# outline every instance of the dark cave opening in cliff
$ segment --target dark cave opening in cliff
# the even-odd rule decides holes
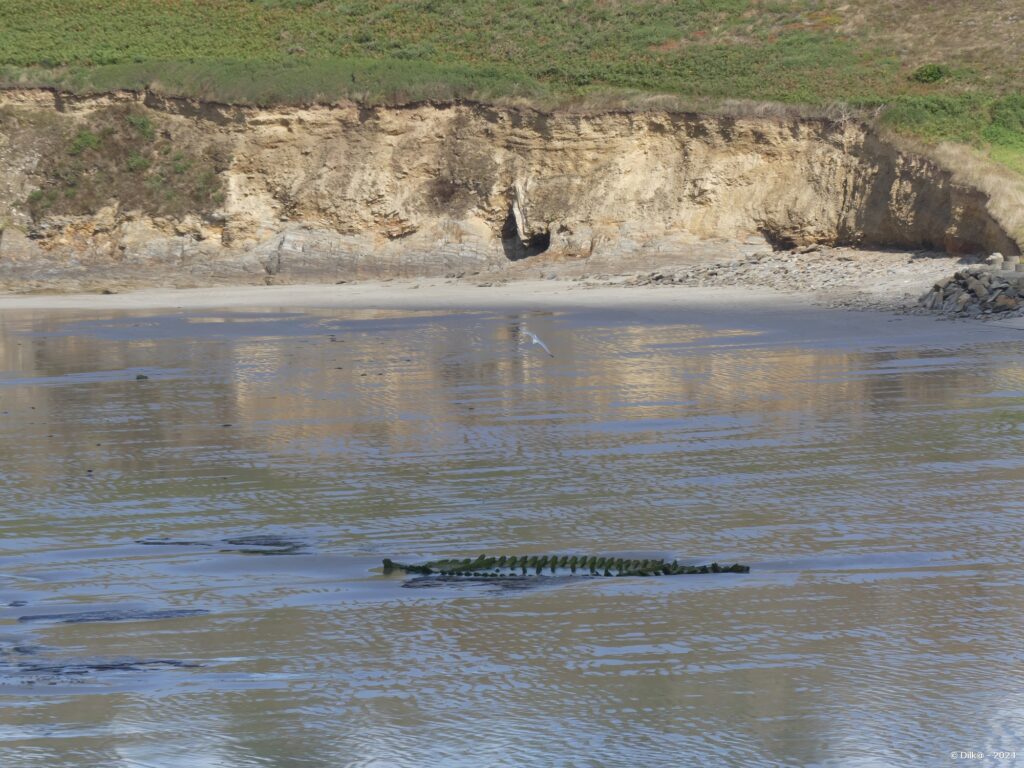
[[[766,228],[760,230],[762,235],[771,247],[773,251],[784,251],[796,248],[798,244],[796,240],[790,236],[774,229]]]
[[[511,261],[516,261],[544,253],[550,247],[550,233],[545,231],[524,239],[519,231],[511,204],[508,210],[508,214],[501,231],[502,246],[506,257]]]

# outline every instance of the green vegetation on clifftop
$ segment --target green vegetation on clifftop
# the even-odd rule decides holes
[[[169,94],[255,104],[328,102],[349,98],[372,104],[427,99],[475,98],[486,100],[526,98],[547,106],[577,99],[613,103],[644,93],[668,93],[700,105],[735,99],[808,105],[819,108],[838,103],[867,108],[883,107],[883,120],[900,131],[929,140],[954,140],[985,148],[999,161],[1024,172],[1024,59],[1019,19],[996,0],[979,0],[952,13],[924,0],[864,0],[856,4],[831,0],[629,0],[462,0],[363,0],[323,2],[312,0],[5,0],[0,6],[0,78],[9,85],[54,85],[78,92],[149,88]]]
[[[229,152],[214,141],[181,133],[174,137],[155,126],[147,116],[125,104],[93,111],[77,129],[69,131],[67,126],[41,116],[33,118],[32,132],[51,150],[42,154],[38,168],[41,184],[25,200],[26,210],[36,221],[47,215],[93,215],[104,206],[120,202],[154,216],[182,217],[190,213],[208,213],[218,208],[224,201],[221,173],[229,165]],[[6,110],[0,109],[0,135],[16,119]]]

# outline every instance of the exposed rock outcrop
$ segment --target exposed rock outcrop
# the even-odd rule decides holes
[[[472,270],[513,271],[538,260],[575,260],[593,270],[633,269],[768,249],[816,244],[877,246],[967,252],[1019,253],[1019,245],[989,210],[987,195],[955,181],[951,173],[926,159],[898,150],[860,124],[813,119],[708,116],[659,112],[574,114],[468,104],[425,104],[373,109],[357,106],[266,109],[235,107],[127,93],[77,99],[45,91],[7,91],[0,99],[0,281],[13,286],[103,280],[173,284],[427,275]]]

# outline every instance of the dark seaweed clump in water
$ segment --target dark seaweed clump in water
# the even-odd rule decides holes
[[[255,535],[249,536],[225,539],[225,543],[239,549],[223,551],[235,551],[246,554],[279,555],[299,554],[308,546],[304,543],[281,537],[270,535]]]
[[[111,622],[157,620],[177,618],[207,614],[209,611],[202,609],[176,609],[154,610],[126,609],[111,609],[80,612],[30,615],[18,617],[18,621],[22,623],[33,622],[53,622],[69,624],[92,622]]]
[[[221,546],[220,552],[235,552],[243,554],[274,555],[288,555],[301,554],[309,547],[306,543],[274,535],[252,535],[223,539],[216,543],[191,540],[153,537],[136,540],[137,544],[156,546],[189,546],[206,547]]]
[[[141,659],[128,657],[126,658],[100,659],[74,659],[63,661],[24,661],[12,666],[12,673],[23,675],[40,675],[57,677],[86,675],[96,672],[137,672],[173,668],[198,668],[200,664],[172,659]]]
[[[143,545],[156,546],[212,546],[211,543],[198,541],[154,537],[135,540],[135,543]]]
[[[127,656],[111,657],[55,658],[50,647],[26,644],[19,644],[0,651],[0,677],[32,677],[51,678],[80,677],[97,672],[140,672],[176,668],[199,668],[202,664],[177,659],[157,658],[140,658]]]

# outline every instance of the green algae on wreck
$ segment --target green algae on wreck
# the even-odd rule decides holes
[[[398,563],[386,557],[383,561],[383,573],[389,574],[397,570],[418,576],[435,576],[446,579],[530,578],[528,569],[533,571],[532,577],[540,576],[545,569],[549,569],[551,575],[558,575],[559,570],[569,570],[568,575],[576,575],[578,567],[586,570],[590,576],[663,576],[732,573],[749,573],[751,567],[737,563],[725,566],[715,562],[704,565],[684,565],[675,560],[668,562],[663,559],[627,559],[604,556],[553,555],[535,556],[489,556],[482,554],[475,559],[439,559],[420,564]]]

